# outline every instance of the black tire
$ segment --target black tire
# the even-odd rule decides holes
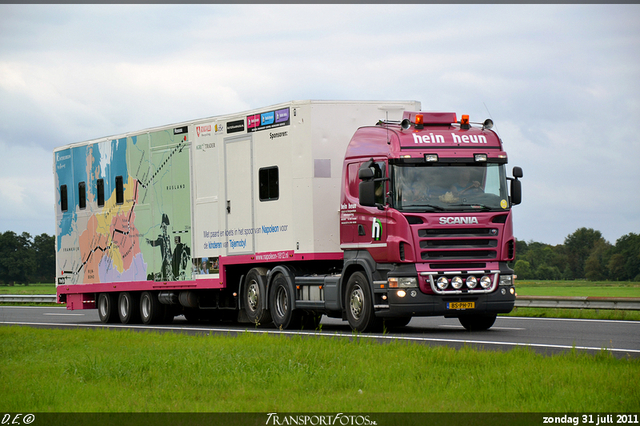
[[[259,325],[264,325],[269,324],[272,320],[269,310],[263,307],[263,297],[268,297],[264,294],[263,286],[259,285],[262,281],[262,275],[255,269],[250,270],[245,279],[242,291],[242,305],[249,322]]]
[[[119,318],[121,323],[126,324],[136,324],[140,323],[139,295],[135,293],[125,292],[119,293],[118,302],[118,312]]]
[[[146,325],[157,324],[162,322],[165,318],[165,305],[161,304],[156,294],[152,292],[144,291],[140,297],[140,314],[142,322]]]
[[[119,318],[116,306],[117,305],[116,294],[112,293],[100,293],[98,296],[97,308],[98,308],[99,317],[102,323],[115,323],[119,321]]]
[[[297,311],[292,309],[294,296],[286,278],[280,273],[275,276],[271,286],[269,303],[272,320],[275,326],[280,329],[300,329],[301,325],[302,311]]]
[[[481,331],[486,330],[492,327],[496,319],[497,314],[475,314],[473,315],[467,315],[459,317],[459,321],[464,328],[469,331]]]
[[[350,277],[347,284],[345,303],[346,311],[346,316],[352,330],[359,332],[367,332],[376,330],[382,324],[376,317],[373,308],[373,300],[370,285],[365,275],[361,272],[355,272]]]

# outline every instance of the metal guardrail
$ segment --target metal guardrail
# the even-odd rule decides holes
[[[54,294],[52,295],[0,295],[0,303],[56,303],[56,295]]]
[[[617,298],[595,297],[567,297],[545,296],[518,296],[515,302],[515,307],[544,308],[581,309],[600,309],[623,310],[640,310],[640,298]],[[0,303],[56,303],[56,295],[0,295]]]
[[[547,308],[590,309],[632,310],[640,310],[640,298],[618,298],[596,297],[567,297],[545,296],[517,296],[515,307]]]

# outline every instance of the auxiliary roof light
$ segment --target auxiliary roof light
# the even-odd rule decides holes
[[[486,162],[487,160],[487,154],[474,154],[474,160],[477,162]]]
[[[462,115],[460,123],[460,128],[463,129],[468,129],[470,128],[469,115]]]
[[[415,120],[416,120],[415,124],[415,128],[418,129],[423,129],[424,127],[424,118],[423,114],[416,114]]]
[[[438,155],[436,154],[425,154],[424,157],[425,161],[428,162],[437,162],[438,160]]]

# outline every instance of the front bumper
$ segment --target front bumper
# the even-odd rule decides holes
[[[515,290],[513,286],[499,286],[496,290],[490,293],[472,294],[452,294],[448,295],[428,294],[423,293],[419,288],[395,289],[385,289],[385,291],[376,291],[374,308],[377,317],[435,316],[458,317],[464,315],[480,313],[508,313],[512,311],[515,303]],[[469,302],[473,302],[472,309]]]

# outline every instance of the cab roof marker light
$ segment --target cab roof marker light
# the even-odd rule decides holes
[[[487,154],[474,154],[474,160],[477,162],[486,162],[487,160]]]
[[[427,162],[438,162],[439,159],[437,154],[425,154],[424,156],[424,160]]]
[[[470,129],[469,115],[463,115],[461,116],[460,127],[462,129]]]

